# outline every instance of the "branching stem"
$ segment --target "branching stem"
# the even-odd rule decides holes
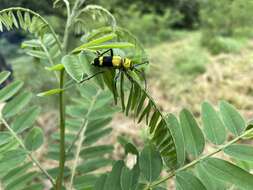
[[[244,133],[230,141],[224,145],[219,147],[219,148],[212,152],[208,154],[204,155],[201,157],[191,162],[180,168],[163,178],[151,184],[149,187],[150,188],[157,186],[162,183],[175,176],[177,172],[179,172],[187,169],[194,166],[200,162],[200,161],[205,160],[205,159],[210,157],[222,151],[226,148],[235,143],[244,137],[248,135],[253,132],[253,128],[251,129],[244,132]]]
[[[19,144],[26,152],[29,157],[32,161],[41,171],[50,181],[53,186],[55,185],[54,179],[53,179],[50,175],[42,166],[37,159],[33,156],[32,152],[28,150],[25,146],[23,142],[13,130],[9,125],[4,118],[1,118],[1,120],[4,125],[10,132],[12,136],[16,139]]]
[[[75,175],[77,164],[78,166],[79,157],[81,150],[83,142],[85,138],[85,132],[89,122],[88,119],[88,118],[90,114],[93,109],[95,103],[100,92],[99,90],[96,95],[94,97],[90,105],[87,113],[86,114],[80,129],[76,136],[76,137],[72,143],[69,149],[70,152],[71,150],[71,149],[74,145],[79,138],[79,140],[77,144],[77,150],[76,150],[74,163],[72,168],[70,184],[70,190],[72,190],[73,183]]]
[[[59,166],[59,170],[58,177],[56,183],[56,190],[60,190],[62,189],[64,173],[65,162],[66,158],[65,143],[65,112],[64,95],[64,91],[61,91],[59,95],[59,105],[60,125],[60,149]],[[73,8],[71,12],[70,7],[68,1],[64,1],[66,5],[67,9],[67,21],[64,34],[63,41],[63,54],[67,54],[68,45],[68,41],[70,33],[70,29],[74,18],[79,7],[80,0],[76,0]],[[62,89],[64,88],[64,70],[63,70],[61,71],[60,72],[60,83],[59,88]]]
[[[67,52],[69,37],[71,27],[75,17],[78,11],[79,6],[80,2],[80,0],[76,0],[72,10],[71,13],[69,9],[67,12],[68,12],[66,25],[64,33],[63,44],[63,48],[64,52]]]
[[[55,32],[52,26],[41,16],[37,13],[29,9],[20,7],[10,7],[12,8],[2,9],[4,10],[0,11],[0,14],[4,12],[15,11],[21,11],[28,12],[33,15],[37,17],[45,23],[45,24],[49,29],[56,41],[58,46],[59,46],[60,50],[62,50],[62,47],[60,41]]]

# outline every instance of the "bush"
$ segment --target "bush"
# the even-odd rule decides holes
[[[199,126],[195,116],[187,109],[182,109],[178,116],[170,113],[165,114],[156,103],[140,80],[142,77],[135,66],[129,68],[127,59],[121,57],[119,64],[115,66],[113,61],[105,63],[100,55],[94,54],[109,49],[121,49],[125,48],[144,53],[141,44],[137,43],[135,38],[123,28],[118,27],[100,28],[88,34],[83,38],[87,41],[68,52],[68,37],[73,35],[72,31],[76,21],[84,21],[83,15],[76,14],[84,1],[76,0],[74,8],[70,7],[67,0],[56,2],[64,3],[70,12],[62,43],[51,25],[37,13],[23,8],[11,8],[0,11],[0,31],[19,28],[34,35],[35,39],[24,42],[22,46],[29,55],[44,64],[46,71],[40,71],[44,75],[47,71],[55,80],[58,87],[36,94],[41,98],[56,96],[58,101],[59,117],[58,130],[53,129],[45,141],[44,126],[38,127],[35,122],[40,113],[40,107],[34,105],[33,94],[21,88],[25,84],[21,81],[15,81],[0,90],[0,101],[2,105],[0,117],[1,126],[0,135],[0,172],[1,188],[8,189],[34,189],[41,190],[47,188],[55,190],[71,189],[110,190],[149,190],[153,189],[165,190],[164,183],[169,180],[175,180],[176,188],[186,190],[190,188],[195,190],[220,189],[226,184],[230,190],[234,186],[244,189],[251,189],[253,185],[253,176],[250,172],[252,159],[253,147],[235,143],[252,136],[253,128],[232,105],[225,101],[221,101],[217,109],[207,101],[203,103],[201,112],[203,127]],[[104,137],[109,135],[112,130],[108,125],[115,113],[120,111],[127,116],[132,116],[140,122],[145,121],[148,128],[148,137],[144,147],[141,151],[132,143],[122,138],[120,143],[125,152],[119,161],[113,161],[112,153],[115,147],[110,142],[102,141]],[[101,12],[107,14],[108,19],[114,18],[108,11],[99,6],[88,6],[82,11],[94,18],[93,14],[101,16]],[[125,160],[129,154],[137,159],[131,168],[126,166]],[[223,152],[235,163],[212,157]],[[0,73],[0,83],[6,80],[11,73],[5,71]],[[207,140],[212,144],[213,148],[209,154],[204,151]],[[48,154],[37,152],[44,144]],[[113,105],[112,98],[120,104],[122,109]],[[68,94],[71,98],[71,102],[64,101]],[[93,64],[96,60],[100,60],[99,65]],[[120,73],[120,80],[117,80],[117,73]],[[53,164],[49,169],[48,162]],[[235,164],[240,160],[243,164]],[[42,162],[47,161],[46,167]],[[113,168],[109,172],[106,168]],[[118,57],[109,57],[113,60]],[[164,169],[164,175],[161,174]]]
[[[241,48],[242,48],[245,43],[245,42],[239,39],[236,39],[227,37],[217,36],[218,37],[214,37],[206,41],[204,41],[206,39],[203,39],[202,38],[204,46],[205,46],[209,49],[212,54],[227,53],[235,53],[239,52]]]
[[[178,72],[184,75],[190,75],[194,77],[195,76],[199,74],[204,73],[206,69],[205,67],[209,62],[208,53],[200,47],[199,40],[198,38],[194,37],[195,38],[191,39],[191,43],[188,44],[181,49],[175,52],[174,56],[175,62],[175,67]]]
[[[213,53],[237,51],[240,47],[239,43],[230,38],[239,37],[246,37],[250,35],[249,30],[253,25],[252,17],[253,15],[252,11],[253,7],[253,1],[249,0],[238,0],[234,1],[228,0],[207,0],[201,4],[201,19],[203,34],[203,44],[207,46]]]
[[[120,8],[117,10],[118,20],[120,20],[120,25],[123,27],[127,26],[129,30],[137,36],[140,40],[142,42],[146,44],[152,44],[161,42],[161,41],[170,39],[172,35],[173,35],[170,27],[183,17],[177,12],[175,12],[170,9],[167,9],[165,13],[161,15],[159,14],[155,14],[155,12],[150,12],[143,14],[139,11],[137,6],[133,5],[128,9],[128,11],[127,12]]]

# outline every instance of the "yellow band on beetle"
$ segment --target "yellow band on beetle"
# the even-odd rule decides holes
[[[99,65],[102,66],[103,64],[103,56],[99,57]]]
[[[131,60],[127,58],[125,58],[123,63],[123,67],[126,69],[130,69],[131,67]]]
[[[119,56],[113,56],[112,61],[113,66],[116,67],[120,67],[122,62],[122,58]]]

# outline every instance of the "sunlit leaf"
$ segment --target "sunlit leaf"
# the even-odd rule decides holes
[[[206,172],[216,179],[219,180],[232,184],[236,185],[239,188],[247,190],[251,190],[253,186],[253,175],[235,165],[224,160],[223,160],[216,158],[209,158],[202,162],[203,167],[204,167]]]
[[[46,92],[42,92],[38,94],[36,95],[40,97],[55,95],[55,94],[59,94],[65,90],[61,89],[51,89],[53,90],[44,91]]]
[[[230,145],[230,146],[224,149],[224,152],[228,155],[236,159],[243,160],[241,161],[253,162],[253,147],[249,145],[235,144],[234,145]]]
[[[245,130],[246,126],[245,122],[243,118],[237,110],[230,104],[224,101],[221,101],[219,106],[220,108],[220,112],[225,125],[229,131],[231,131],[234,135],[239,136]]]
[[[63,64],[67,72],[72,78],[78,82],[79,82],[83,79],[84,75],[84,70],[83,66],[79,61],[79,60],[78,56],[74,55],[67,55],[65,56],[64,56],[62,60],[62,64]]]
[[[138,165],[134,165],[136,166],[131,170],[125,166],[122,168],[121,177],[121,186],[122,190],[131,190],[136,189],[136,188],[138,184],[139,175],[140,173]]]
[[[122,190],[121,187],[120,182],[120,178],[122,170],[124,166],[124,162],[122,161],[117,161],[113,166],[112,170],[108,176],[104,185],[104,189],[107,190]]]
[[[112,34],[108,34],[93,40],[88,42],[89,43],[86,43],[73,50],[72,53],[77,53],[90,47],[95,46],[97,45],[111,40],[117,36],[115,33],[110,33]]]
[[[226,134],[225,127],[223,123],[218,114],[212,106],[212,105],[207,102],[204,102],[202,105],[202,119],[204,126],[204,131],[208,139],[213,143],[218,145],[223,144],[226,138]]]
[[[147,181],[151,182],[157,179],[159,176],[161,172],[163,166],[162,164],[162,160],[160,154],[155,148],[153,145],[146,145],[142,151],[139,157],[139,164],[140,170],[144,177]]]
[[[191,112],[186,109],[183,109],[180,113],[180,121],[182,128],[186,149],[189,154],[191,154],[196,157],[200,155],[203,152],[205,144],[205,140],[203,134],[198,125]]]
[[[46,70],[53,71],[60,71],[64,69],[64,65],[62,64],[59,64],[55,65],[51,67],[45,67]]]
[[[173,114],[169,114],[166,118],[170,128],[172,137],[174,138],[175,142],[177,157],[177,163],[178,163],[177,167],[179,167],[183,165],[185,161],[185,144],[182,129],[177,119]]]
[[[125,42],[110,42],[112,43],[108,43],[99,45],[90,46],[89,49],[94,50],[108,49],[121,48],[133,48],[135,47],[134,44],[129,43]]]
[[[206,188],[203,184],[197,177],[193,175],[189,172],[185,172],[183,171],[176,174],[176,189],[179,190],[206,190]]]

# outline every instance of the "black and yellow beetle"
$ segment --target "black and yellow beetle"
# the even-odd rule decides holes
[[[133,70],[134,68],[133,61],[132,63],[131,59],[120,57],[122,56],[117,56],[113,55],[113,51],[111,48],[110,50],[106,51],[102,54],[98,54],[100,55],[96,58],[94,60],[92,64],[95,66],[100,67],[109,67],[117,69],[129,70],[127,69]],[[111,52],[111,55],[109,56],[103,56],[104,54],[108,52],[109,51]]]
[[[113,54],[113,50],[111,49],[108,50],[102,53],[98,52],[97,51],[98,56],[95,58],[91,64],[96,67],[105,68],[109,68],[118,69],[120,72],[116,75],[115,80],[116,81],[120,73],[121,72],[123,71],[124,72],[129,70],[134,71],[132,70],[136,71],[142,75],[143,79],[145,82],[145,88],[146,86],[146,80],[143,72],[139,71],[136,67],[140,66],[141,65],[149,63],[147,62],[149,61],[142,62],[144,63],[134,64],[133,60],[116,55]],[[81,83],[90,79],[99,74],[103,73],[105,71],[101,71],[97,73],[84,79],[79,83]],[[105,54],[109,52],[110,52],[110,56]],[[116,86],[116,83],[115,84]]]

